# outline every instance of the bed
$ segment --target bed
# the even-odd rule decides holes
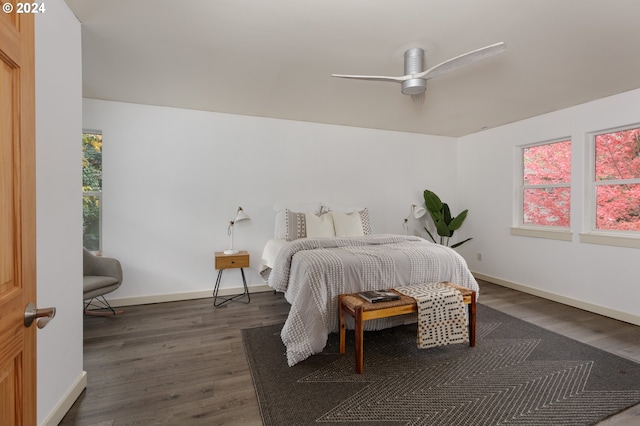
[[[268,241],[263,252],[262,276],[274,290],[283,292],[291,308],[280,335],[286,348],[287,363],[292,366],[314,354],[322,352],[330,332],[338,332],[338,295],[366,290],[385,289],[428,282],[449,281],[474,290],[479,294],[478,284],[470,272],[464,259],[455,251],[447,247],[435,244],[417,236],[364,234],[351,236],[307,236],[292,239],[276,238]],[[394,317],[366,322],[366,330],[387,328],[406,322],[406,318]]]

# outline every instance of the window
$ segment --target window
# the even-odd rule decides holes
[[[598,134],[594,138],[595,176],[594,180],[595,192],[595,205],[593,209],[595,213],[595,229],[609,231],[640,231],[640,128],[634,128]]]
[[[99,252],[101,249],[101,203],[102,181],[102,136],[101,132],[91,131],[83,132],[82,139],[82,149],[83,155],[82,159],[83,219],[83,241],[84,247],[93,252]]]
[[[522,162],[521,213],[520,220],[522,225],[529,226],[539,226],[568,228],[570,223],[571,147],[571,140],[564,140],[532,146],[522,148]]]

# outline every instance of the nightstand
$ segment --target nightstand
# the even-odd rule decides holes
[[[228,302],[233,301],[249,304],[250,297],[243,268],[249,266],[249,253],[246,251],[241,251],[236,254],[224,254],[224,252],[215,252],[215,268],[218,272],[213,294],[214,302],[214,307],[220,306]],[[219,297],[218,292],[221,280],[222,274],[225,269],[231,269],[234,268],[239,268],[242,276],[244,289],[244,293],[239,294],[229,297]],[[244,296],[248,297],[246,301],[235,300]],[[216,302],[219,298],[221,302]]]

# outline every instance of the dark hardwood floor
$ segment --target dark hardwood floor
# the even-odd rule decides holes
[[[122,315],[115,317],[84,317],[84,369],[88,374],[88,386],[64,418],[61,425],[227,425],[261,425],[260,414],[245,356],[240,329],[285,322],[289,307],[282,294],[264,293],[251,294],[251,304],[230,303],[218,308],[213,308],[211,299],[205,299],[126,307]],[[615,354],[640,362],[640,327],[611,319],[482,281],[480,303]],[[601,425],[640,425],[640,404],[604,421]]]

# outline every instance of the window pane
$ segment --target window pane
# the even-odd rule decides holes
[[[83,191],[100,191],[102,186],[102,134],[92,134],[84,133],[82,139],[82,147],[83,157],[82,161],[83,179]]]
[[[615,180],[640,178],[640,128],[598,135],[595,138],[595,171],[596,181],[605,180]]]
[[[524,183],[530,185],[538,185],[562,183],[568,183],[571,179],[571,140],[558,142],[530,147],[523,149],[524,172],[523,179]]]
[[[83,243],[84,247],[91,251],[100,251],[100,195],[83,195]]]
[[[596,229],[607,230],[625,230],[640,231],[640,184],[631,184],[627,185],[598,185],[596,188],[597,205],[596,210]]]
[[[540,225],[564,227],[569,227],[570,223],[570,188],[566,187],[560,188],[524,189],[523,224],[528,225]]]
[[[82,165],[83,213],[83,243],[85,248],[92,251],[100,251],[101,247],[100,240],[100,218],[101,201],[100,197],[102,186],[102,135],[99,133],[83,133],[82,138]]]

